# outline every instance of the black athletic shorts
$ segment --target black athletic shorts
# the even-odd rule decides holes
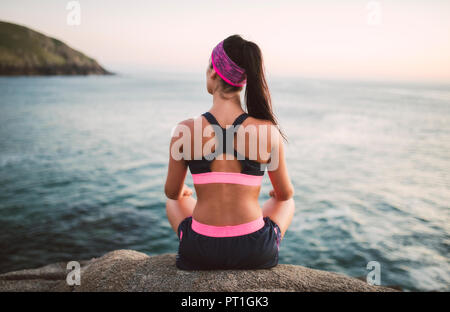
[[[178,228],[178,237],[180,238],[178,252],[176,259],[176,265],[179,269],[188,270],[238,269],[263,269],[273,267],[278,264],[278,252],[281,239],[281,231],[277,224],[272,221],[269,217],[264,217],[264,226],[256,231],[245,235],[228,237],[213,237],[200,234],[194,231],[191,226],[192,222],[192,217],[188,217],[181,222]]]

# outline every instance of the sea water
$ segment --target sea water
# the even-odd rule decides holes
[[[148,254],[173,253],[177,251],[178,240],[167,221],[163,188],[167,168],[171,128],[179,121],[201,114],[210,108],[213,98],[206,92],[204,75],[122,75],[112,76],[66,77],[30,77],[0,78],[0,273],[63,261],[89,259],[117,249],[134,249]],[[369,261],[379,262],[381,285],[398,285],[406,290],[450,290],[450,86],[443,84],[421,84],[318,80],[282,77],[268,77],[275,112],[288,139],[286,146],[287,166],[295,188],[296,213],[280,247],[280,263],[298,264],[312,268],[333,271],[365,279]],[[266,174],[263,181],[260,203],[269,198],[270,182]],[[188,174],[187,184],[192,186],[192,180]]]

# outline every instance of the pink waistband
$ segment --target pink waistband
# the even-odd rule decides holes
[[[244,185],[254,186],[258,186],[262,183],[263,176],[250,175],[241,173],[231,172],[208,172],[202,173],[192,174],[193,182],[195,184],[223,183],[239,184]]]
[[[208,225],[200,223],[192,218],[192,229],[199,234],[212,237],[228,237],[239,236],[249,234],[259,230],[263,227],[265,223],[263,217],[262,217],[250,222],[242,224],[230,226],[216,226]]]

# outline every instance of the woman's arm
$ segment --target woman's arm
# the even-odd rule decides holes
[[[187,166],[183,158],[178,160],[174,158],[174,155],[172,155],[172,150],[175,143],[182,138],[182,132],[175,131],[171,139],[169,153],[169,158],[168,171],[165,186],[165,193],[168,198],[176,200],[183,196],[192,194],[191,190],[185,186],[184,182],[187,172]],[[182,145],[179,151],[182,155]]]
[[[271,142],[273,145],[272,153],[278,153],[278,166],[268,171],[268,174],[274,189],[270,193],[270,195],[278,200],[284,201],[289,199],[293,197],[294,191],[291,181],[289,177],[286,165],[285,157],[283,140],[280,134],[278,132],[278,138],[275,142]]]

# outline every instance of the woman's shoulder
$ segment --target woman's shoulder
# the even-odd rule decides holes
[[[274,123],[269,120],[256,118],[249,115],[243,124],[250,124],[258,126],[276,126]]]
[[[201,120],[201,116],[196,116],[198,117],[192,117],[181,121],[176,124],[172,129],[172,140],[178,138],[183,137],[187,134],[189,134],[188,138],[189,137],[191,137],[194,132],[194,125],[197,120],[198,122],[200,118]]]
[[[201,117],[193,117],[186,119],[179,122],[175,125],[175,128],[181,129],[182,128],[186,128],[193,129],[195,120],[196,120]]]
[[[269,120],[256,118],[254,117],[249,116],[245,121],[243,124],[244,128],[246,126],[255,126],[257,127],[259,131],[258,132],[264,131],[266,130],[269,137],[275,135],[279,134],[279,132],[278,125]]]
[[[264,142],[264,140],[269,152],[270,151],[278,146],[282,140],[282,137],[278,125],[269,120],[256,118],[249,115],[243,124],[244,128],[248,126],[253,126],[257,128],[256,134],[260,142]]]

